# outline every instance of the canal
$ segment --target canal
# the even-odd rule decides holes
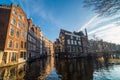
[[[114,59],[109,61],[107,60],[103,60],[103,58],[97,59],[88,59],[90,60],[84,59],[56,59],[52,57],[48,57],[48,58],[36,60],[36,61],[29,63],[23,63],[21,64],[8,67],[0,68],[0,80],[120,80],[120,64],[118,62],[116,63]],[[120,60],[116,60],[118,61]]]

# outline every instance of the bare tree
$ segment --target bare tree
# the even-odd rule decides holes
[[[94,9],[92,10],[96,10],[94,11],[100,15],[100,16],[105,15],[112,15],[120,10],[120,0],[86,0],[82,1],[84,2],[84,7],[91,7]]]

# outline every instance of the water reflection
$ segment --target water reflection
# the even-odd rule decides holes
[[[56,59],[55,62],[55,66],[58,74],[62,76],[62,80],[120,80],[120,75],[119,77],[120,71],[119,69],[120,65],[120,64],[113,63],[109,62],[109,59],[105,59],[105,57],[103,61],[103,58],[96,58],[98,59],[93,59],[89,60],[85,59],[68,59],[70,60],[66,59],[68,60],[60,59]],[[114,60],[115,59],[111,60],[114,61]],[[114,74],[114,78],[113,76]]]
[[[55,59],[55,61],[53,57],[49,57],[49,58],[37,60],[33,62],[25,64],[25,63],[9,67],[0,68],[0,80],[119,80],[120,78],[119,73],[120,75],[120,64],[116,64],[110,63],[108,59],[104,59],[103,61],[103,58],[93,59],[89,60],[85,59]],[[116,61],[116,59],[114,60],[110,60],[112,61]]]
[[[9,67],[0,68],[0,80],[24,80],[22,79],[27,80],[44,80],[50,73],[52,69],[53,71],[54,65],[54,58],[48,58],[46,59],[42,59],[34,61],[35,62],[27,63],[25,65],[25,63]]]
[[[24,64],[20,64],[20,65],[11,66],[11,67],[0,68],[0,80],[18,80],[16,79],[20,80],[24,78],[23,77],[25,76],[25,68]]]
[[[81,79],[82,80],[92,80],[93,78],[93,71],[94,71],[92,67],[93,67],[92,64],[91,64],[85,60],[81,60],[83,59],[79,60],[74,59],[72,60],[56,60],[56,69],[58,70],[58,74],[62,75],[62,80],[77,80]]]

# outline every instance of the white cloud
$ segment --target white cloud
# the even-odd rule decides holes
[[[85,25],[81,27],[78,31],[80,31],[84,29],[89,27],[91,23],[92,23],[96,20],[99,15],[96,15],[90,19]]]
[[[96,15],[91,18],[86,24],[79,29],[79,31],[85,29],[86,28],[90,30],[91,28],[93,31],[96,26],[97,28],[97,25],[105,22],[109,22],[109,21],[117,18],[120,17],[120,14],[118,14],[113,16],[107,17],[102,18],[104,17],[97,17],[100,15]]]
[[[89,38],[94,38],[91,36],[95,36],[94,35],[99,38],[105,40],[103,41],[107,41],[115,43],[120,44],[120,37],[119,32],[120,34],[120,26],[119,25],[120,21],[119,23],[118,19],[120,16],[120,14],[117,14],[117,15],[106,17],[97,17],[100,15],[96,15],[92,18],[83,26],[82,26],[80,30],[84,30],[82,29],[87,28],[88,32]]]
[[[94,34],[100,31],[110,28],[114,26],[114,24],[110,24],[103,26],[93,30],[88,33],[88,35]]]
[[[105,41],[109,41],[115,43],[120,44],[120,34],[119,36],[120,30],[120,26],[117,25],[113,23],[111,24],[109,24],[100,28],[97,29],[91,32],[90,32],[89,36],[91,36],[95,35],[99,38],[104,40]]]

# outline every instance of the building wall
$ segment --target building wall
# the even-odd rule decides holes
[[[47,38],[43,37],[44,47],[44,51],[45,53],[44,54],[48,56],[53,56],[54,52],[53,43],[49,40]]]
[[[27,19],[26,15],[20,6],[16,6],[13,4],[9,5],[0,5],[0,68],[2,64],[3,66],[24,62],[27,60],[31,59],[35,59],[40,57],[42,55],[47,51],[48,55],[51,55],[51,51],[53,54],[53,45],[51,41],[47,39],[48,38],[43,39],[44,37],[40,29],[40,26],[37,26],[33,24],[32,19]]]
[[[32,23],[32,19],[29,19],[28,22],[29,26],[28,24],[29,28],[28,33],[28,59],[35,59],[36,58],[38,54],[35,53],[37,53],[36,49],[37,51],[37,31],[36,26]]]
[[[1,51],[3,52],[1,64],[5,64],[7,63],[9,64],[15,62],[19,62],[17,63],[24,62],[26,58],[27,49],[26,51],[27,44],[26,46],[27,42],[27,31],[28,25],[26,16],[22,9],[18,6],[16,6],[12,4],[12,5],[8,7],[10,8],[6,10],[6,8],[0,12],[4,12],[5,9],[7,13],[8,11],[9,13],[5,15],[9,17],[9,20],[7,19],[4,20],[5,23],[6,21],[6,26],[4,28],[7,30],[3,33],[6,34],[5,39],[4,48],[5,49]],[[7,20],[9,21],[7,22],[6,20]],[[1,7],[0,9],[1,11]],[[19,27],[18,25],[19,23]],[[4,16],[4,13],[3,14]]]
[[[2,8],[2,4],[0,7],[0,50],[3,51],[5,46],[5,42],[6,38],[7,30],[9,22],[11,9],[9,5],[7,9],[6,8]]]
[[[87,52],[88,41],[86,40],[88,40],[86,36],[81,32],[72,32],[61,29],[59,36],[59,37],[55,42],[54,44],[55,52],[57,56],[68,57],[74,57],[85,56]]]

